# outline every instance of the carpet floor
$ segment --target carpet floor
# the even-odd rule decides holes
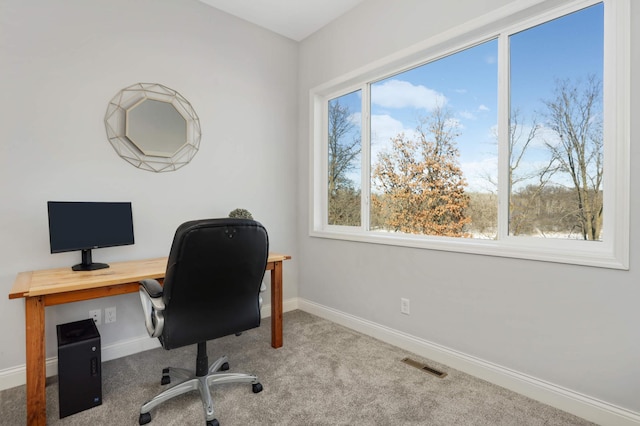
[[[222,426],[273,425],[446,425],[592,425],[585,420],[456,370],[423,358],[308,313],[298,310],[284,314],[284,346],[276,351],[270,347],[270,321],[263,321],[262,326],[238,336],[229,336],[208,343],[209,362],[222,355],[228,354],[232,371],[256,374],[265,388],[261,393],[253,394],[249,384],[231,384],[214,387],[212,391],[217,418]],[[59,420],[57,377],[47,378],[47,425],[137,425],[140,405],[164,389],[160,384],[161,370],[167,366],[195,368],[196,345],[169,351],[158,348],[103,363],[103,404]],[[205,425],[204,413],[199,396],[195,393],[188,393],[153,409],[151,426],[170,425]],[[0,392],[0,425],[26,425],[25,385]],[[439,378],[401,362],[407,356],[446,373],[446,377]]]

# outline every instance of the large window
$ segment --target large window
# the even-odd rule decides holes
[[[367,70],[359,82],[357,78],[313,90],[314,103],[312,235],[316,236],[620,268],[628,265],[628,96],[628,1],[564,1],[559,9],[519,11],[522,20],[504,29],[488,21],[452,34],[452,41],[429,43],[411,55],[413,63],[395,61],[378,70]]]

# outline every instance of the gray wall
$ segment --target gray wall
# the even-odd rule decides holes
[[[636,412],[640,412],[640,308],[640,259],[638,255],[640,228],[637,191],[640,180],[638,169],[633,167],[632,177],[630,271],[622,271],[457,253],[386,246],[308,237],[309,175],[303,169],[300,174],[300,218],[299,222],[300,298],[421,338],[500,366]],[[309,89],[342,76],[432,36],[510,3],[506,0],[475,1],[471,0],[442,1],[402,0],[397,1],[369,0],[302,42],[300,48],[300,140],[298,159],[301,164],[309,164]],[[637,76],[640,36],[640,4],[632,1],[632,92],[632,118],[639,112],[640,82]],[[636,119],[632,124],[631,165],[640,162],[640,152],[635,142],[640,131],[640,123]],[[411,299],[411,316],[400,315],[400,297]]]
[[[295,207],[296,203],[297,43],[247,23],[194,0],[125,0],[93,1],[3,0],[0,6],[0,190],[0,321],[3,336],[0,346],[0,374],[24,365],[24,301],[6,298],[18,271],[69,266],[79,262],[80,253],[49,254],[46,200],[132,201],[136,245],[93,250],[94,261],[106,262],[167,256],[176,226],[189,219],[226,216],[235,207],[248,208],[269,230],[272,251],[294,253],[296,249]],[[109,100],[122,88],[138,82],[161,83],[185,95],[199,115],[203,134],[200,149],[190,164],[175,172],[158,174],[139,170],[118,157],[107,140],[103,120]],[[117,323],[100,325],[103,347],[146,337],[137,294],[46,308],[47,357],[56,356],[55,324],[86,318],[90,309],[117,306]],[[294,298],[297,294],[295,258],[284,267],[284,298]]]

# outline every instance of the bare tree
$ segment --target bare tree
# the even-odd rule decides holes
[[[566,79],[557,81],[554,98],[545,102],[547,109],[546,116],[549,128],[558,136],[557,141],[547,141],[546,145],[552,154],[554,160],[558,163],[559,171],[569,176],[573,186],[576,206],[574,214],[581,228],[582,237],[586,240],[600,240],[603,206],[602,194],[603,158],[602,112],[601,99],[601,81],[594,76],[590,76],[584,84]]]
[[[603,162],[602,110],[601,103],[601,83],[596,77],[589,77],[584,85],[578,80],[557,80],[554,97],[544,102],[546,109],[537,116],[544,117],[546,127],[554,133],[555,137],[542,139],[542,127],[535,115],[529,124],[524,122],[518,109],[513,110],[510,117],[509,136],[509,233],[513,235],[529,234],[535,232],[545,235],[549,232],[578,233],[586,240],[599,240],[602,226],[603,198],[602,190]],[[544,146],[549,156],[538,168],[531,168],[531,151],[536,140],[544,140]],[[485,178],[497,188],[497,181],[488,173]],[[561,201],[570,195],[574,198],[572,203]],[[560,206],[555,209],[539,207],[551,205]],[[562,176],[568,177],[570,184],[563,180]],[[555,222],[555,226],[550,225],[550,220]],[[547,217],[552,212],[553,219]],[[570,192],[561,189],[568,188]]]
[[[509,233],[514,236],[531,231],[535,226],[536,221],[533,208],[543,194],[544,190],[557,169],[554,164],[553,155],[543,166],[523,171],[521,166],[531,145],[537,138],[542,127],[534,115],[529,126],[521,122],[521,115],[519,109],[514,109],[510,115],[509,138],[509,183],[510,187],[509,208]],[[526,189],[521,191],[518,197],[514,196],[518,186],[527,182]]]
[[[466,210],[466,216],[470,218],[471,222],[467,229],[476,237],[487,239],[495,239],[497,235],[497,214],[498,200],[496,192],[466,192],[469,196],[469,204]]]
[[[523,118],[519,109],[514,107],[509,118],[509,133],[508,137],[509,151],[509,167],[508,171],[509,193],[509,233],[514,236],[529,233],[536,228],[535,224],[537,220],[534,207],[544,193],[544,190],[557,169],[554,165],[554,159],[550,158],[545,163],[538,167],[532,168],[527,156],[536,140],[539,139],[542,126],[534,114],[529,123]],[[497,191],[498,183],[490,173],[486,173],[485,178]],[[493,136],[498,140],[497,129]],[[473,215],[471,217],[474,225],[476,221]],[[497,222],[497,213],[493,221]],[[481,199],[486,203],[487,198]]]
[[[352,114],[348,106],[341,105],[339,101],[329,102],[328,121],[328,170],[329,224],[346,225],[358,225],[360,221],[360,191],[348,177],[348,173],[356,168],[355,162],[359,157],[361,150],[361,142],[359,128],[352,122]]]

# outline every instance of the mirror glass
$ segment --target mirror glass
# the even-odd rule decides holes
[[[164,157],[171,157],[183,146],[187,143],[187,124],[185,119],[176,109],[173,105],[167,102],[148,99],[144,99],[127,110],[126,119],[126,136],[141,150],[144,155]]]
[[[145,170],[156,172],[174,171],[189,163],[198,150],[201,136],[201,132],[199,119],[191,105],[184,97],[174,90],[157,83],[137,83],[120,91],[110,102],[105,117],[105,127],[109,141],[119,156],[136,167]]]

